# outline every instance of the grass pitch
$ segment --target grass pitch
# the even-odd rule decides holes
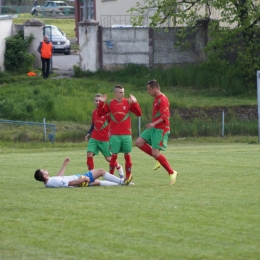
[[[0,237],[0,259],[39,259],[190,259],[259,259],[260,251],[260,212],[259,203],[260,197],[259,180],[259,145],[251,144],[178,143],[169,145],[165,153],[174,169],[179,173],[176,184],[169,186],[169,178],[163,168],[153,172],[154,160],[134,147],[132,151],[134,186],[122,187],[95,187],[59,189],[47,189],[33,178],[34,171],[38,168],[46,168],[53,176],[57,173],[65,157],[70,157],[71,161],[66,170],[67,175],[86,171],[85,152],[83,148],[61,148],[13,149],[0,147],[1,180],[0,185],[1,210],[0,219],[1,226]],[[106,161],[100,155],[95,158],[96,166],[108,169]],[[123,165],[123,156],[119,154],[119,162]]]

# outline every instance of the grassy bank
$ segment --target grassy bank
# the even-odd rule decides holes
[[[128,98],[130,93],[135,95],[141,106],[143,114],[140,122],[135,116],[132,116],[133,134],[134,137],[138,136],[138,129],[144,130],[145,126],[151,119],[151,108],[153,100],[147,93],[145,84],[147,80],[159,75],[172,75],[172,70],[155,69],[149,71],[149,79],[147,73],[141,73],[136,70],[141,66],[130,65],[119,71],[109,72],[83,73],[76,68],[75,75],[80,74],[80,78],[52,80],[44,80],[40,77],[29,78],[25,76],[14,75],[11,73],[0,73],[0,81],[1,85],[0,92],[0,118],[5,119],[40,122],[45,118],[48,123],[57,123],[56,141],[80,141],[87,128],[91,123],[91,113],[95,107],[93,101],[95,93],[108,94],[110,100],[113,98],[113,86],[119,83],[125,87],[125,96]],[[169,78],[160,76],[162,82],[160,82],[162,91],[169,98],[172,110],[199,108],[227,107],[230,114],[225,120],[225,135],[230,136],[244,135],[251,136],[257,136],[257,119],[242,120],[234,116],[232,112],[232,107],[246,105],[251,106],[256,105],[256,98],[255,93],[251,92],[245,93],[238,95],[227,94],[221,87],[203,87],[199,88],[181,84],[174,85]],[[194,118],[190,120],[183,120],[179,115],[177,111],[173,113],[171,119],[171,138],[207,136],[221,136],[222,126],[221,112],[216,118]],[[62,127],[61,124],[67,124],[67,129]],[[141,67],[142,70],[147,70],[149,69]]]

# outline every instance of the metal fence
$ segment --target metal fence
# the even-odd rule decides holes
[[[1,141],[24,142],[42,142],[49,141],[53,143],[54,143],[56,130],[56,125],[54,124],[49,124],[45,122],[44,118],[43,123],[33,122],[20,121],[8,120],[1,120],[0,118],[0,139]]]
[[[103,27],[131,27],[132,25],[132,18],[136,17],[137,16],[127,15],[101,15],[100,18],[100,25]],[[144,19],[142,26],[146,27],[149,25],[148,20],[149,19]]]
[[[33,7],[34,6],[1,6],[1,14],[16,14],[27,13],[31,13],[31,11]]]
[[[132,15],[101,15],[100,18],[100,25],[103,27],[112,27],[116,28],[125,27],[132,27],[133,25],[133,21],[138,18],[138,16]],[[161,27],[164,28],[171,27],[175,27],[177,26],[176,22],[174,18],[169,17],[169,18],[165,20],[165,22],[161,24],[157,24],[156,28],[157,27]],[[151,20],[150,20],[148,15],[144,15],[143,18],[142,25],[136,27],[149,27],[150,25]]]

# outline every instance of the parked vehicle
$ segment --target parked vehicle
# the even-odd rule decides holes
[[[63,1],[46,1],[43,5],[39,6],[33,7],[30,14],[36,16],[40,14],[46,16],[68,15],[74,15],[74,7],[70,5]]]
[[[64,53],[65,55],[69,55],[71,51],[71,46],[70,39],[69,41],[66,37],[66,34],[64,33],[55,26],[51,25],[45,25],[43,29],[43,34],[48,36],[50,41],[52,42],[54,49],[54,53]]]

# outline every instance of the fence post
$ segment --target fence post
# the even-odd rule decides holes
[[[257,95],[258,111],[258,141],[260,144],[260,72],[258,69],[257,74]]]
[[[224,111],[223,109],[222,116],[222,137],[224,137],[224,118],[225,116]]]
[[[44,128],[44,139],[46,142],[46,122],[45,118],[43,118],[43,122],[44,126],[43,124]]]
[[[138,117],[138,138],[140,136],[141,132],[141,117]]]

